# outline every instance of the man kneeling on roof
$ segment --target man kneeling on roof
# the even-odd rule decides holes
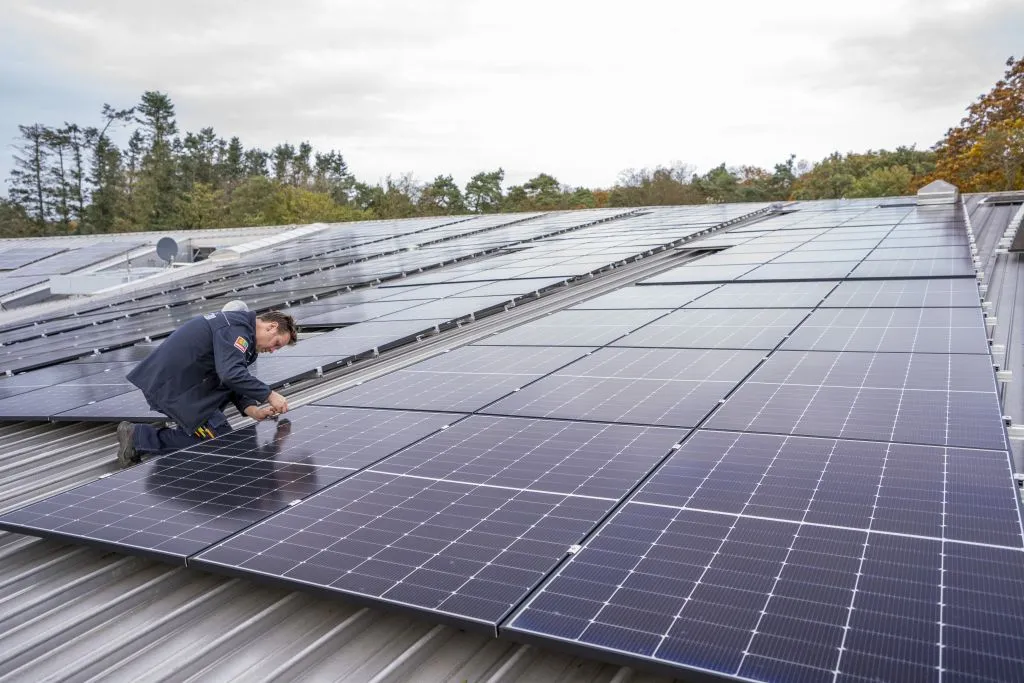
[[[118,462],[122,468],[140,462],[142,455],[157,455],[188,447],[232,430],[222,410],[232,402],[239,412],[259,421],[287,412],[288,404],[283,396],[249,373],[248,368],[256,359],[258,353],[270,353],[297,342],[298,336],[294,319],[289,315],[276,311],[259,314],[245,310],[231,310],[230,303],[223,311],[194,318],[180,327],[127,375],[128,379],[143,392],[151,408],[164,414],[176,423],[176,428],[157,428],[151,425],[122,422],[118,425]]]

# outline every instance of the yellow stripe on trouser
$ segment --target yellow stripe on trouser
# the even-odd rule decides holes
[[[194,434],[198,437],[205,439],[211,439],[215,438],[215,433],[207,427],[200,427],[195,430]]]

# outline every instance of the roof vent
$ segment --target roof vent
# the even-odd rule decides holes
[[[918,206],[925,205],[951,204],[957,202],[959,198],[959,191],[957,187],[943,180],[935,180],[920,189],[917,194],[917,202]]]

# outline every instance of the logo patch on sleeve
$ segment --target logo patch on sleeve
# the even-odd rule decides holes
[[[238,336],[233,345],[237,349],[244,354],[247,351],[249,344],[248,340],[241,336]]]

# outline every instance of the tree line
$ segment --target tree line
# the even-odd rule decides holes
[[[245,146],[238,137],[222,138],[210,127],[180,135],[173,102],[166,93],[146,91],[135,106],[123,110],[104,104],[95,126],[33,124],[20,126],[6,198],[0,199],[0,236],[86,234],[148,230],[254,226],[438,215],[613,207],[892,196],[911,194],[934,178],[945,178],[966,191],[1024,190],[1024,59],[1008,59],[1004,78],[967,108],[967,115],[928,151],[910,147],[831,155],[813,164],[791,156],[770,169],[722,164],[700,175],[685,163],[623,171],[613,187],[593,189],[568,185],[543,172],[520,185],[506,186],[503,168],[478,172],[461,188],[450,175],[439,175],[430,182],[419,182],[410,174],[389,176],[374,184],[359,181],[350,171],[340,150],[315,150],[309,142],[278,144],[269,150]],[[112,138],[122,128],[128,142],[120,147]]]

